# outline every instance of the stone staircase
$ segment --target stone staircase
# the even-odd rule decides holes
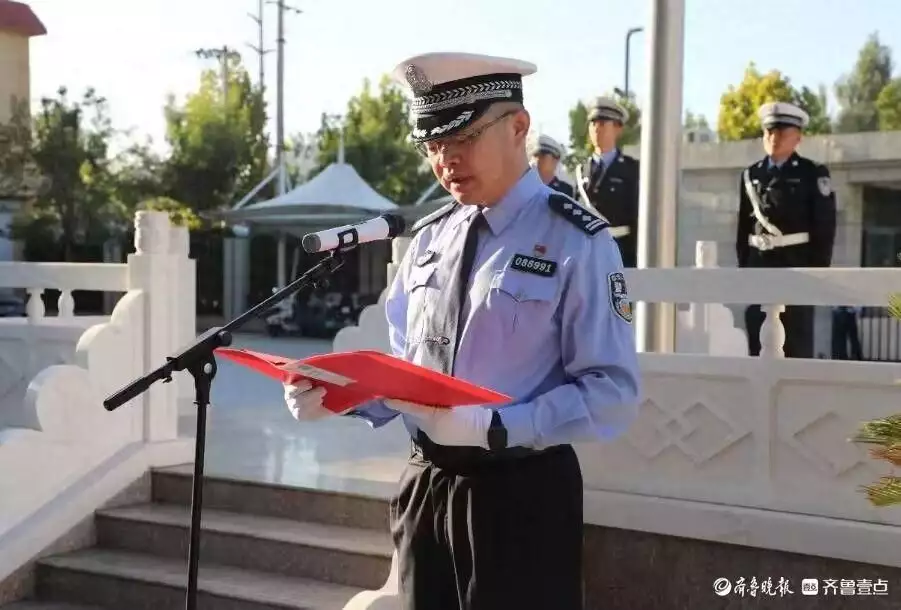
[[[387,525],[387,508],[385,500],[347,494],[207,477],[205,481],[198,592],[198,610],[340,610],[358,591],[382,588],[390,571],[392,548]],[[35,599],[6,606],[2,610],[172,610],[184,608],[190,515],[191,477],[187,469],[166,469],[151,474],[151,503],[100,510],[95,517],[96,547],[40,559],[36,566]]]

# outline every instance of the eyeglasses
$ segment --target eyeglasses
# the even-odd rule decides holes
[[[501,114],[497,117],[475,129],[467,133],[459,135],[422,142],[415,145],[420,154],[426,157],[432,156],[451,150],[465,150],[473,146],[482,135],[491,127],[504,119],[517,113],[519,110],[510,110]]]

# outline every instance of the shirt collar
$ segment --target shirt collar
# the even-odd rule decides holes
[[[534,198],[536,194],[542,191],[546,186],[542,181],[536,169],[530,168],[496,204],[485,209],[483,213],[494,236],[500,234]]]
[[[798,153],[794,152],[792,154],[780,163],[775,163],[773,159],[767,154],[766,160],[767,164],[767,168],[776,167],[781,169],[785,165],[790,162],[794,162]]]
[[[609,167],[616,159],[618,154],[618,149],[614,148],[599,155],[595,152],[592,156],[595,162],[602,161],[605,167]]]

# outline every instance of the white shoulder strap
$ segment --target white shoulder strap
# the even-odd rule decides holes
[[[597,210],[589,198],[584,186],[583,172],[581,163],[578,163],[575,170],[576,178],[576,183],[580,197],[579,203],[585,207],[596,212]]]
[[[771,234],[775,236],[782,236],[782,232],[768,220],[762,211],[762,204],[759,195],[753,186],[750,179],[749,170],[746,168],[743,173],[743,182],[746,193],[752,205],[753,213],[756,218],[764,228]]]

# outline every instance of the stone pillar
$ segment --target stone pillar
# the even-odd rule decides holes
[[[171,255],[171,228],[168,213],[160,211],[138,211],[135,220],[135,252],[128,257],[129,274],[128,290],[142,290],[144,297],[144,342],[143,369],[148,371],[162,364],[176,350],[173,344],[174,328],[179,328],[179,311],[186,307],[194,310],[196,298],[192,298],[193,291],[185,298],[178,298],[179,276],[180,270],[174,262],[175,257]],[[144,426],[144,442],[171,440],[177,438],[178,418],[178,394],[177,383],[156,383],[137,399],[143,408]]]
[[[174,272],[168,289],[170,309],[174,314],[171,327],[170,351],[175,352],[192,342],[196,336],[196,262],[189,257],[190,247],[190,238],[188,228],[174,225],[170,230],[169,252],[171,265]],[[187,372],[180,372],[174,380],[177,390],[178,411],[183,414],[192,411],[194,398],[193,381]]]

